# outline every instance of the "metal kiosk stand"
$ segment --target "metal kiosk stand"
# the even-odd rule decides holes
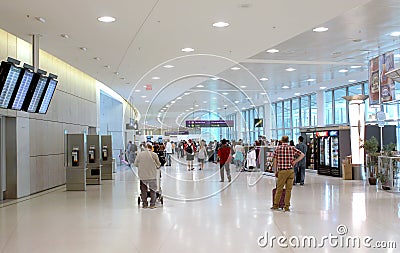
[[[112,154],[112,136],[110,135],[104,135],[102,136],[101,137],[101,155],[102,161],[101,178],[104,180],[112,180],[113,178],[112,163],[113,159]]]
[[[99,135],[87,135],[87,164],[86,179],[86,183],[91,185],[96,184],[101,184],[101,173],[100,154],[100,139]]]
[[[86,151],[85,134],[67,134],[66,142],[66,151],[65,156],[67,157],[66,166],[66,187],[67,191],[86,191]]]

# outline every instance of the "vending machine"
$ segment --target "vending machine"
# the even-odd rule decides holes
[[[318,174],[339,177],[341,177],[341,158],[344,158],[348,155],[350,155],[350,144],[349,129],[344,129],[342,130],[334,130],[318,131],[316,132],[317,144],[317,160]]]

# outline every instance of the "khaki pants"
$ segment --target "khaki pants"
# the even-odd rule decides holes
[[[276,208],[278,208],[280,199],[282,194],[283,188],[285,185],[286,193],[285,198],[284,203],[285,201],[284,209],[289,209],[290,206],[291,192],[293,186],[294,174],[293,168],[289,170],[281,170],[278,172],[278,176],[277,189],[274,201],[274,205],[272,205]]]

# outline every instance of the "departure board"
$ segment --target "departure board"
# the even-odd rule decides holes
[[[39,79],[38,83],[31,99],[27,110],[29,112],[36,112],[41,98],[43,93],[44,92],[48,77],[42,76]]]
[[[10,63],[10,67],[8,72],[7,77],[1,90],[0,97],[0,107],[5,108],[7,108],[16,85],[19,75],[21,71],[21,68],[16,67]],[[2,64],[2,67],[6,69],[6,64]]]
[[[26,69],[25,68],[22,79],[19,86],[14,99],[12,102],[11,107],[9,106],[10,109],[18,110],[22,110],[21,109],[27,93],[30,87],[34,73]]]
[[[49,79],[49,82],[45,92],[42,100],[40,104],[38,112],[42,114],[44,114],[46,113],[48,109],[52,98],[55,90],[56,89],[57,81],[53,79]]]

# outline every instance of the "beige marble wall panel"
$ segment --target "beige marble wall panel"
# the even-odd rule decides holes
[[[8,34],[7,39],[7,57],[17,58],[17,39],[14,35]]]
[[[20,62],[21,60],[21,66],[25,63],[32,65],[32,51],[31,44],[26,42],[26,41],[19,39],[17,39],[17,58]]]
[[[4,31],[0,29],[0,60],[6,60],[8,56],[8,34]]]
[[[38,182],[35,175],[39,174],[38,169],[36,165],[36,163],[37,157],[33,157],[31,156],[29,160],[30,160],[30,168],[31,172],[30,183],[30,192],[37,192],[39,188],[38,183]]]

